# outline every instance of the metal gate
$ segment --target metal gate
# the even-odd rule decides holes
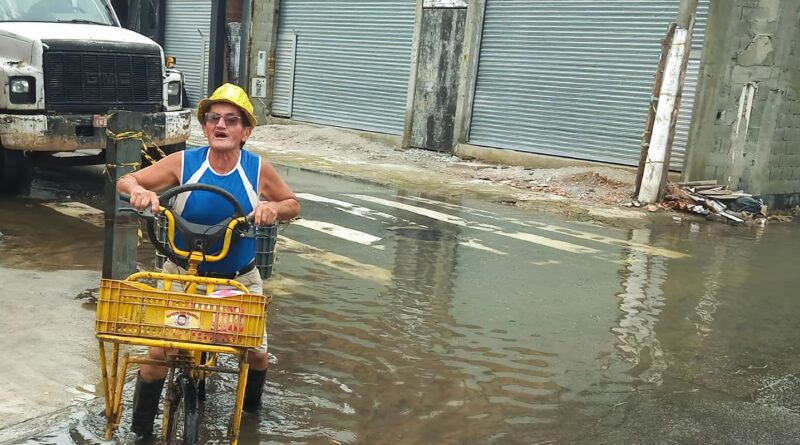
[[[272,114],[289,115],[295,120],[394,134],[403,134],[416,6],[416,0],[381,1],[377,0],[354,0],[322,2],[315,0],[284,0],[280,2],[279,21],[279,39],[277,51],[274,96],[277,101]]]
[[[177,57],[176,68],[185,75],[185,86],[191,107],[195,106],[197,102],[207,94],[210,28],[211,22],[211,0],[167,0],[166,5],[165,36],[165,54]]]
[[[662,41],[669,23],[676,20],[679,0],[557,0],[538,1],[487,0],[469,138],[471,144],[637,166],[653,81]],[[686,78],[683,95],[682,121],[675,139],[671,168],[681,168],[690,114],[697,79],[695,62]],[[694,34],[692,58],[699,60],[709,0],[701,0]]]

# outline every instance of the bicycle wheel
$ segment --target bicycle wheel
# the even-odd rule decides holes
[[[167,443],[171,445],[197,445],[199,425],[199,419],[197,397],[197,390],[195,381],[180,373],[171,384],[173,386],[172,391],[173,396],[171,400],[170,414],[167,420]]]

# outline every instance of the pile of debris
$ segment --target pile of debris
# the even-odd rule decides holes
[[[720,220],[728,223],[739,224],[749,221],[758,221],[762,223],[766,221],[767,213],[767,205],[759,198],[741,191],[731,191],[724,185],[719,185],[715,179],[668,184],[664,199],[664,206],[672,209],[685,211],[705,216],[709,219]]]

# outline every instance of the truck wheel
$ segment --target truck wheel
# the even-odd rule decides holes
[[[187,92],[184,85],[183,87],[182,85],[182,105],[185,109],[190,107],[189,102],[189,100]]]
[[[17,193],[27,187],[31,178],[31,165],[25,157],[22,151],[0,148],[0,193],[7,194]]]
[[[187,143],[183,142],[181,143],[165,145],[160,147],[165,156],[167,156],[171,154],[185,149]],[[156,161],[160,160],[162,157],[158,150],[153,147],[148,147],[147,151],[150,156]],[[142,156],[142,168],[149,166],[152,163],[144,156]]]

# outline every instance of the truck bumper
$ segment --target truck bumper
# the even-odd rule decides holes
[[[0,113],[0,145],[6,149],[46,152],[65,152],[83,149],[103,149],[107,146],[105,128],[93,128],[93,114],[16,115]],[[143,131],[159,146],[184,142],[189,137],[192,109],[185,110],[143,114]]]

